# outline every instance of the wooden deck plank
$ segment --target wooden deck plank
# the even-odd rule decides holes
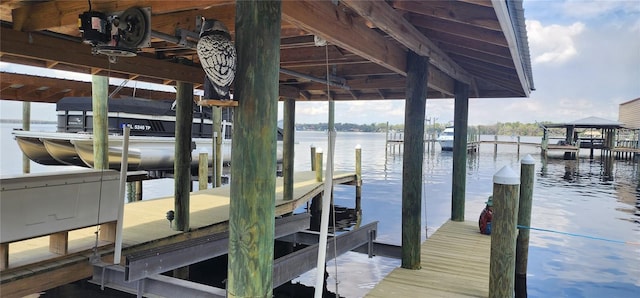
[[[456,222],[448,221],[421,245],[421,270],[411,270],[400,268],[396,268],[368,293],[366,297],[488,297],[490,244],[490,237],[479,233],[476,222]]]
[[[141,201],[125,204],[125,210],[123,226],[123,255],[137,250],[146,249],[154,246],[170,244],[216,232],[226,231],[228,227],[230,186],[192,192],[190,198],[190,233],[185,233],[171,229],[165,213],[174,208],[173,196]],[[88,259],[95,242],[96,226],[69,231],[69,254],[61,256],[49,252],[49,240],[48,236],[13,243],[9,244],[9,268],[0,272],[2,293],[11,296],[14,290],[23,291],[13,293],[17,295],[26,291],[39,291],[50,288],[54,281],[43,282],[41,287],[33,287],[35,282],[52,278],[62,281],[65,275],[59,272],[69,270],[78,270],[78,262],[83,264],[81,272],[70,276],[77,279],[89,277],[91,272]],[[315,172],[296,172],[294,179],[294,200],[286,201],[282,199],[282,178],[276,179],[276,216],[292,212],[323,191],[323,183],[315,181]],[[352,183],[356,178],[355,173],[337,172],[333,174],[335,183]],[[113,249],[113,244],[101,241],[99,244],[103,259],[108,259]],[[30,283],[28,288],[24,283]]]

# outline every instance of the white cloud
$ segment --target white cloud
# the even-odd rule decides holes
[[[575,46],[574,40],[584,31],[585,27],[583,23],[577,22],[569,26],[565,26],[554,24],[545,27],[541,22],[534,20],[526,22],[529,44],[533,59],[533,64],[550,63],[558,64],[568,61],[579,53]]]
[[[569,0],[564,2],[562,6],[563,12],[566,16],[584,19],[595,18],[609,17],[610,14],[614,14],[623,13],[627,14],[640,12],[640,5],[637,0],[591,0],[587,1],[583,0]]]

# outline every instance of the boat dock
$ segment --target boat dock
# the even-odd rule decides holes
[[[479,233],[477,222],[468,221],[462,222],[447,221],[428,239],[421,246],[421,269],[415,270],[396,268],[381,281],[365,296],[370,298],[403,297],[487,297],[489,290],[489,272],[491,237]]]
[[[51,239],[55,239],[54,234],[6,244],[3,254],[6,254],[6,268],[1,271],[2,297],[18,297],[90,277],[93,273],[93,267],[90,261],[96,241],[96,225],[85,228],[69,231],[66,239],[66,254],[58,254],[50,251]],[[190,232],[177,231],[171,228],[166,216],[167,211],[174,209],[174,197],[168,197],[125,204],[122,239],[123,256],[137,252],[180,243],[195,238],[228,231],[230,186],[191,192],[190,197]],[[283,200],[283,178],[276,179],[276,199],[275,216],[281,216],[290,213],[323,192],[323,183],[316,180],[316,172],[295,172],[293,200]],[[104,262],[112,261],[114,248],[113,242],[100,240],[98,244],[98,253]],[[334,176],[334,184],[356,184],[356,173],[336,172]]]

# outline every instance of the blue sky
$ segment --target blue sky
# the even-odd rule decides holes
[[[541,121],[564,122],[592,116],[618,120],[618,104],[640,97],[640,1],[570,0],[561,1],[545,0],[525,0],[524,4],[536,91],[532,92],[529,98],[491,99],[470,99],[469,123],[473,125],[501,122],[528,122]],[[336,102],[336,122],[347,122],[364,124],[381,122],[404,123],[404,101],[380,101],[354,102]],[[323,102],[299,102],[296,106],[296,122],[301,123],[327,122],[327,103]],[[453,121],[453,99],[427,100],[427,118],[437,118],[439,122]],[[55,104],[32,104],[32,119],[55,120]],[[20,114],[21,102],[0,101],[0,117],[7,120]],[[17,71],[3,62],[0,67],[4,71]]]

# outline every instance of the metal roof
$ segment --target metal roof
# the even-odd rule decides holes
[[[584,128],[621,128],[623,125],[623,123],[616,121],[606,119],[592,116],[566,123],[561,123],[545,124],[544,126],[548,128],[561,128],[565,127]]]

